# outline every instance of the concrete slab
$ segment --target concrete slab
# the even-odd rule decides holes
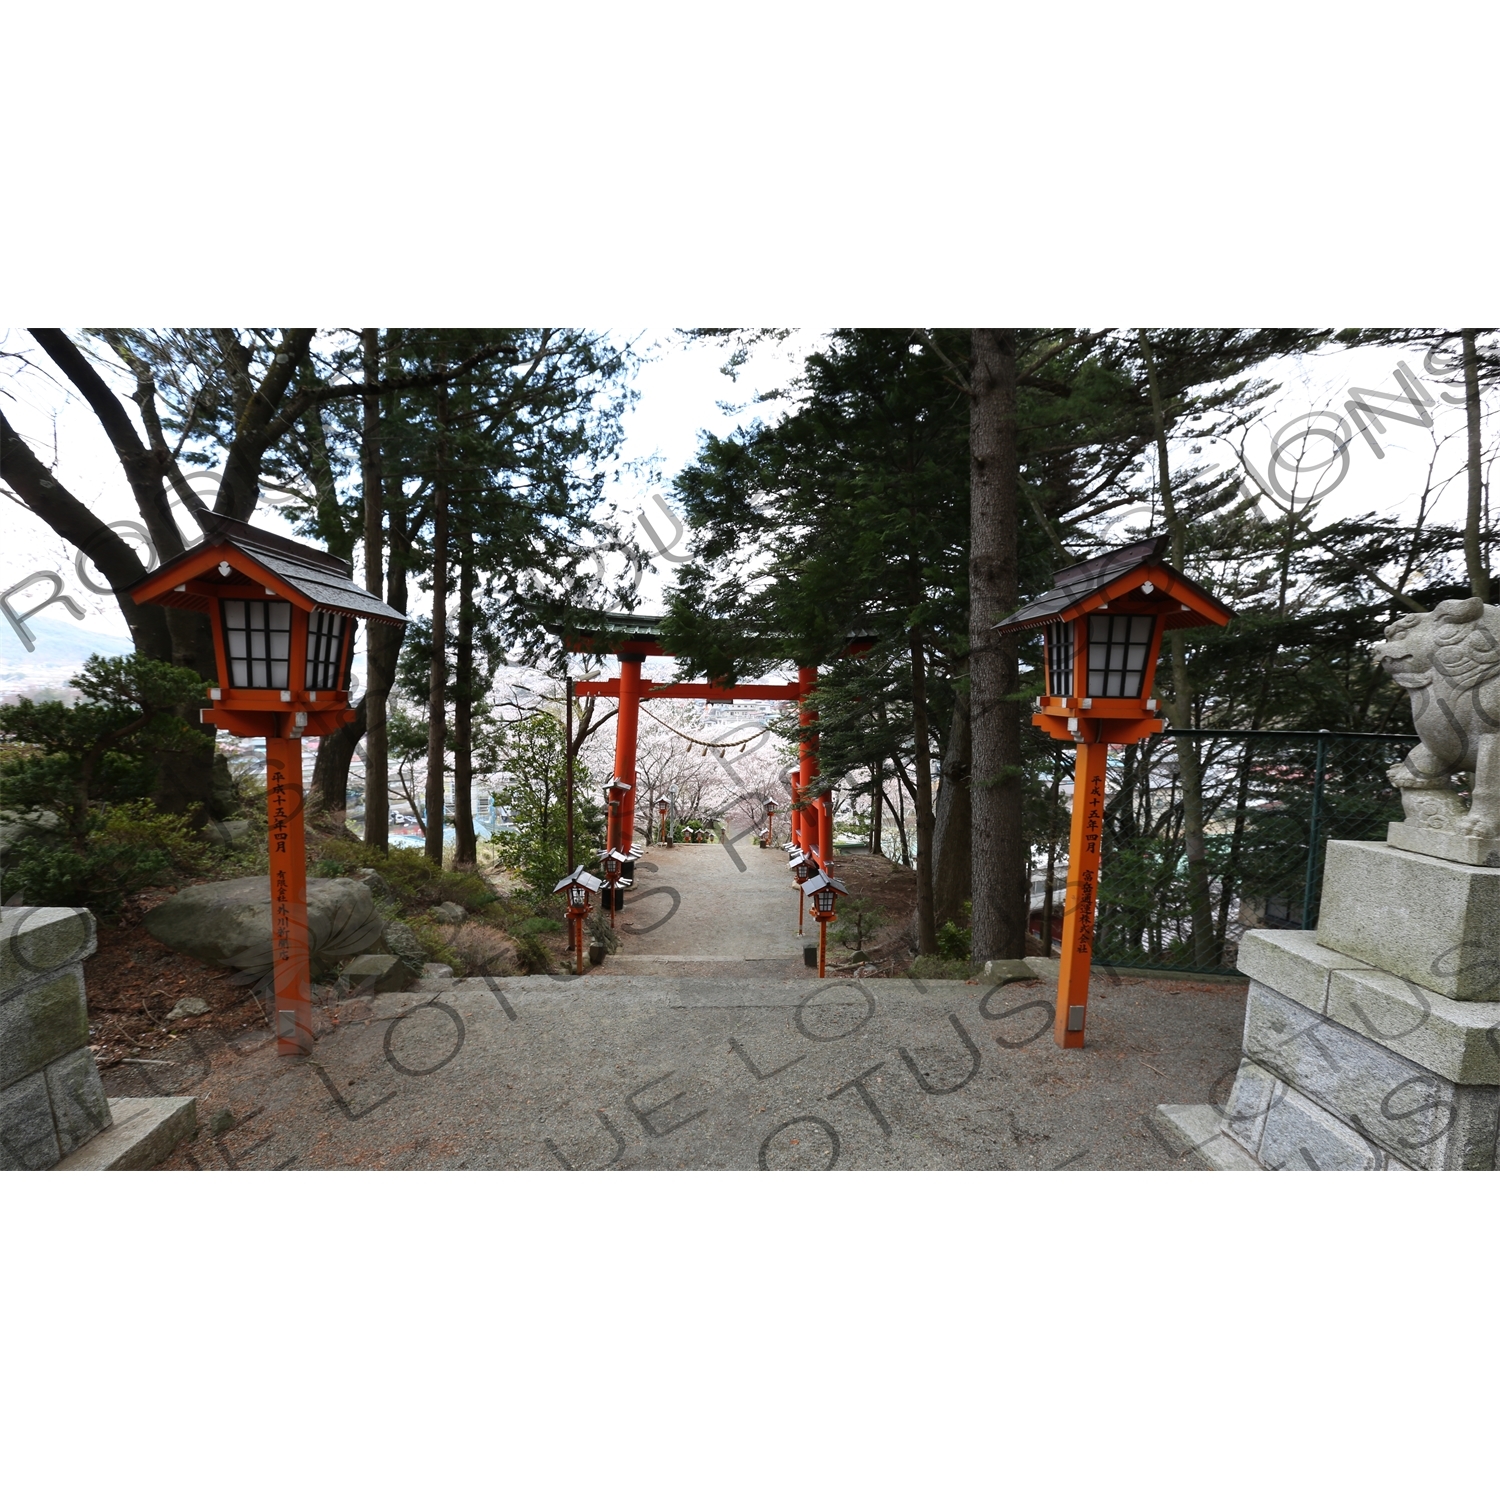
[[[1259,1161],[1268,1170],[1381,1171],[1387,1168],[1388,1155],[1320,1105],[1284,1083],[1278,1081],[1261,1138]]]
[[[1388,823],[1387,842],[1394,847],[1443,859],[1491,868],[1500,867],[1500,840],[1470,837],[1449,831],[1425,828],[1420,822],[1408,820]]]
[[[800,962],[804,938],[797,935],[797,888],[788,871],[786,854],[778,849],[760,849],[747,838],[735,842],[699,845],[651,846],[636,864],[636,880],[617,919],[624,954],[632,958],[663,955],[716,960],[795,958]],[[815,942],[816,925],[809,915],[804,925]],[[618,962],[618,954],[605,964]]]
[[[167,1097],[149,1098],[111,1098],[107,1100],[113,1124],[63,1160],[53,1170],[95,1171],[140,1170],[158,1165],[182,1141],[197,1131],[196,1100],[192,1097]]]

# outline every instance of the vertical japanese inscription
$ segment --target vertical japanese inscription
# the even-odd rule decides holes
[[[286,779],[282,762],[268,758],[268,791],[270,807],[270,835],[273,856],[287,857],[289,826]],[[277,965],[289,961],[292,955],[290,893],[288,872],[284,864],[274,869],[273,876],[273,910],[274,958]]]
[[[1104,777],[1096,773],[1089,779],[1084,830],[1084,858],[1079,880],[1076,952],[1091,953],[1094,937],[1096,900],[1096,869],[1101,853],[1104,804]]]

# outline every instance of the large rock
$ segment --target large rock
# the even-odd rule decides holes
[[[382,945],[385,951],[406,961],[415,973],[420,973],[422,967],[428,960],[427,951],[412,929],[404,922],[394,920],[384,923]]]
[[[366,954],[352,960],[344,969],[341,977],[346,981],[352,994],[383,993],[406,990],[416,980],[420,971],[412,968],[401,958],[393,954]]]
[[[56,812],[38,808],[24,813],[13,810],[0,810],[0,854],[8,854],[13,847],[24,839],[40,834],[54,833],[62,827],[62,820]]]
[[[231,846],[247,838],[251,823],[246,819],[221,820],[214,818],[209,821],[201,831],[205,841],[227,847]]]
[[[248,982],[269,973],[272,965],[271,938],[272,905],[268,875],[186,887],[149,914],[144,922],[149,932],[168,947],[215,965],[241,970]],[[315,971],[372,948],[381,938],[382,924],[368,889],[355,880],[314,878],[307,881],[308,929],[312,966]]]
[[[361,868],[356,870],[353,878],[368,889],[375,900],[394,900],[390,886],[378,872],[372,868]]]

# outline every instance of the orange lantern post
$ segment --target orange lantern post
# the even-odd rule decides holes
[[[325,552],[226,517],[210,516],[201,542],[148,575],[131,593],[132,600],[207,613],[215,647],[218,684],[200,718],[232,735],[266,738],[273,967],[278,1053],[308,1053],[312,1043],[311,988],[306,909],[306,869],[302,737],[328,734],[354,719],[348,688],[358,618],[405,624],[405,617],[353,583],[349,565]]]
[[[554,888],[554,894],[565,894],[567,905],[567,918],[572,927],[572,943],[576,958],[576,974],[584,974],[583,955],[583,929],[590,907],[590,896],[602,889],[603,881],[587,872],[581,864],[570,874],[563,877]]]
[[[606,885],[606,902],[610,910],[610,925],[612,929],[616,926],[615,913],[620,904],[617,892],[624,868],[625,856],[611,848],[601,857],[601,867]]]
[[[812,898],[814,906],[814,915],[819,925],[818,972],[820,978],[825,977],[826,961],[827,924],[834,919],[837,895],[848,895],[847,887],[835,877],[819,871],[804,884],[804,893]]]
[[[1169,539],[1160,537],[1123,547],[1056,572],[1053,589],[996,625],[1002,633],[1045,628],[1046,690],[1031,721],[1056,739],[1074,743],[1075,761],[1068,876],[1054,1033],[1062,1047],[1083,1047],[1097,908],[1097,895],[1104,822],[1108,746],[1133,743],[1165,729],[1152,688],[1164,632],[1227,623],[1234,612],[1161,560]]]
[[[769,848],[774,844],[775,822],[775,815],[780,806],[773,799],[767,798],[763,800],[763,809],[766,819],[765,847]]]

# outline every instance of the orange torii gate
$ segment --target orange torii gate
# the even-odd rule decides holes
[[[573,697],[613,697],[618,699],[615,760],[608,809],[606,846],[633,860],[636,762],[640,702],[647,699],[691,699],[709,703],[755,700],[798,703],[801,732],[797,770],[792,776],[791,841],[825,873],[832,867],[832,803],[827,791],[811,799],[805,794],[819,774],[816,714],[806,701],[818,682],[816,665],[799,666],[797,682],[744,684],[728,687],[718,683],[657,683],[642,679],[641,668],[647,656],[667,656],[659,635],[665,617],[607,616],[607,630],[598,636],[564,633],[565,650],[582,654],[614,654],[620,664],[619,676],[605,680],[576,682],[572,687]],[[850,653],[868,648],[869,637],[850,637],[844,648]]]

